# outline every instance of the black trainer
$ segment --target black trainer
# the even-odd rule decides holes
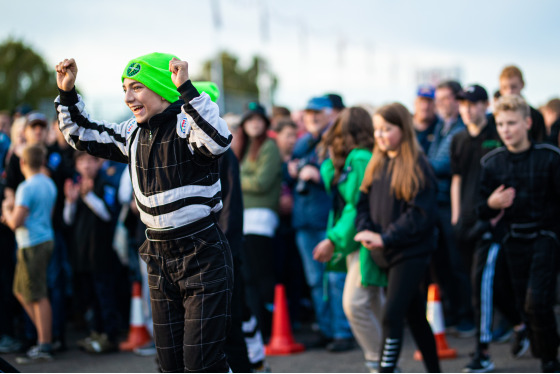
[[[463,368],[463,372],[472,373],[484,373],[492,371],[495,368],[494,364],[491,360],[489,355],[481,352],[476,352],[473,356],[473,358],[471,362]]]
[[[541,368],[543,373],[556,373],[560,372],[560,364],[556,358],[555,360],[547,361],[548,362],[543,362]]]
[[[355,348],[354,339],[352,338],[335,338],[332,342],[327,345],[326,348],[329,352],[343,352],[351,350]]]
[[[527,334],[527,327],[522,330],[518,331],[514,331],[513,339],[511,344],[511,353],[515,358],[519,358],[524,355],[527,351],[529,347],[530,343]]]

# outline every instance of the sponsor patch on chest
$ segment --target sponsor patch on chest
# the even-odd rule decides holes
[[[137,121],[132,121],[127,125],[126,130],[126,137],[128,138],[131,134],[135,128],[136,122]]]
[[[182,115],[183,116],[178,116],[177,127],[177,134],[181,137],[185,138],[189,131],[190,124],[188,119],[186,116]]]

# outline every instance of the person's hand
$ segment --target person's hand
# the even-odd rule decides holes
[[[356,234],[354,238],[355,241],[361,242],[361,244],[369,250],[376,249],[380,249],[384,247],[384,244],[380,234],[368,230],[364,230]]]
[[[94,182],[93,179],[89,178],[82,178],[79,186],[80,194],[82,197],[86,195],[91,191],[92,191],[94,186]]]
[[[189,79],[188,68],[188,62],[184,61],[173,58],[169,63],[169,69],[172,73],[171,79],[177,88],[178,88]]]
[[[300,170],[299,175],[299,179],[303,180],[304,181],[312,181],[316,183],[320,183],[320,173],[317,167],[310,165],[306,165]]]
[[[499,210],[503,209],[508,208],[512,205],[515,197],[515,189],[512,187],[507,188],[506,189],[504,185],[500,185],[488,198],[487,203],[489,207],[495,210]]]
[[[72,180],[67,178],[64,184],[64,191],[65,197],[68,202],[73,203],[78,199],[79,193],[79,186],[78,184],[74,184]]]
[[[315,260],[321,262],[325,262],[329,261],[332,257],[335,249],[333,243],[328,239],[324,239],[316,245],[312,253]]]
[[[4,199],[2,202],[2,212],[10,212],[13,210],[14,206],[14,201],[10,199]]]
[[[295,159],[297,160],[292,160],[288,162],[287,166],[289,175],[294,179],[298,177],[298,166],[299,160]]]
[[[58,88],[64,91],[71,91],[74,86],[78,70],[75,60],[73,58],[69,59],[65,59],[56,65],[57,78],[57,82]]]

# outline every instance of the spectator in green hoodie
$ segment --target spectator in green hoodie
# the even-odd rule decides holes
[[[320,145],[323,157],[328,154],[329,158],[321,164],[321,176],[329,193],[332,197],[332,202],[327,229],[327,237],[317,245],[314,251],[314,259],[327,263],[327,271],[348,271],[341,302],[355,338],[364,352],[367,367],[371,370],[377,369],[381,339],[381,329],[379,318],[384,300],[382,287],[386,285],[385,273],[378,268],[369,255],[369,251],[353,240],[356,233],[355,225],[356,209],[359,197],[359,190],[366,167],[371,157],[374,142],[372,118],[365,109],[353,107],[342,111],[331,128],[326,134]]]

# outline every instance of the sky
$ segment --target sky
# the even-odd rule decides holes
[[[347,105],[367,104],[375,106],[399,100],[411,110],[417,85],[435,77],[456,77],[464,84],[479,83],[491,94],[498,88],[498,76],[505,65],[516,64],[523,71],[526,84],[523,94],[532,106],[539,106],[560,95],[560,0],[474,0],[470,1],[400,0],[387,1],[377,0],[183,0],[175,2],[100,0],[74,0],[70,2],[0,0],[0,42],[10,37],[22,40],[43,56],[48,65],[53,67],[64,58],[75,58],[79,69],[76,83],[83,95],[88,110],[94,118],[116,121],[130,114],[124,103],[120,77],[128,61],[135,57],[155,51],[175,54],[189,63],[189,71],[193,77],[200,73],[203,63],[224,50],[238,57],[245,67],[255,54],[264,55],[279,83],[273,102],[293,110],[303,109],[309,98],[329,92],[339,93]]]

